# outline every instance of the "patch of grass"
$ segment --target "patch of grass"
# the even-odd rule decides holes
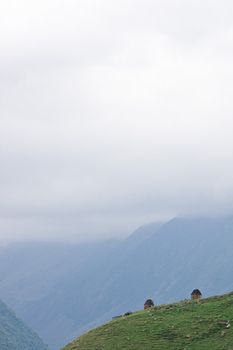
[[[150,350],[233,350],[233,293],[205,299],[198,302],[194,301],[184,301],[174,304],[168,305],[164,305],[147,310],[138,312],[126,317],[119,318],[87,333],[68,345],[62,350]]]

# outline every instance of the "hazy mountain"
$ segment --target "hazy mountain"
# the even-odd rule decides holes
[[[48,350],[47,346],[45,346],[40,338],[29,328],[19,319],[16,316],[0,299],[0,349],[3,350]]]
[[[69,310],[73,305],[85,303],[85,290],[92,285],[94,278],[87,278],[90,269],[94,274],[94,267],[101,263],[102,256],[106,256],[106,253],[111,251],[112,247],[118,246],[116,242],[106,242],[76,246],[76,245],[49,243],[30,243],[25,243],[13,244],[0,250],[0,294],[9,305],[49,344],[55,349],[59,348],[64,339],[80,325],[77,321],[81,322],[82,313],[78,314],[74,320],[69,316]],[[69,300],[69,289],[72,288],[69,280],[77,279],[78,282],[77,289],[73,291],[74,296]]]
[[[163,303],[188,298],[193,288],[200,288],[204,295],[213,295],[233,290],[233,281],[231,277],[233,266],[233,218],[209,219],[205,218],[193,219],[174,219],[164,224],[153,224],[140,228],[128,238],[121,242],[103,242],[77,246],[48,243],[40,244],[33,243],[12,245],[0,250],[0,293],[5,299],[18,313],[53,349],[57,349],[82,332],[109,319],[113,316],[123,312],[142,308],[144,300],[149,297],[153,298],[156,303]]]

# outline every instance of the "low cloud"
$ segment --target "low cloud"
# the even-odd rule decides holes
[[[233,116],[232,96],[233,70],[232,66],[233,46],[232,3],[228,1],[197,1],[193,4],[182,1],[84,1],[43,1],[39,3],[13,0],[1,6],[0,29],[4,35],[0,40],[1,54],[0,63],[0,156],[1,162],[0,185],[0,241],[24,239],[63,239],[80,240],[124,235],[143,223],[185,214],[206,214],[211,215],[231,213],[233,208],[233,143],[232,138]]]

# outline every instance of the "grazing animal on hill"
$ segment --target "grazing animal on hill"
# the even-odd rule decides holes
[[[152,299],[147,299],[144,304],[144,310],[145,310],[154,306],[154,303]]]
[[[198,289],[194,289],[191,294],[191,299],[193,300],[197,300],[201,298],[202,296],[202,294],[200,290]]]

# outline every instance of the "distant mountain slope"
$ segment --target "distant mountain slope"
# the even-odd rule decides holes
[[[232,277],[233,265],[233,217],[212,219],[208,218],[195,218],[191,219],[179,218],[174,219],[162,225],[154,224],[140,228],[128,238],[121,242],[102,242],[78,246],[56,244],[54,243],[13,245],[0,250],[0,293],[11,307],[55,350],[87,330],[101,324],[116,315],[131,310],[141,309],[146,298],[152,297],[157,304],[172,302],[186,298],[193,288],[200,288],[205,296],[222,293],[233,290],[233,281]]]
[[[111,253],[112,249],[116,249],[118,242],[101,242],[90,244],[77,245],[54,243],[31,242],[14,244],[0,249],[0,294],[4,299],[17,313],[24,320],[32,327],[51,348],[56,350],[70,338],[70,334],[73,334],[82,323],[81,319],[83,315],[84,306],[86,295],[94,282],[94,278],[90,277],[90,270],[94,275],[104,256],[104,258]],[[81,305],[79,314],[73,319],[70,315],[70,311],[74,306],[76,308]],[[73,291],[72,299],[69,299],[72,286],[69,280],[75,280],[78,285],[77,289]]]
[[[125,308],[134,307],[139,308],[144,299],[148,296],[153,297],[159,303],[169,302],[185,298],[193,287],[198,286],[208,295],[219,293],[229,290],[233,290],[233,281],[231,277],[231,272],[233,268],[233,256],[232,252],[233,242],[233,218],[213,219],[202,218],[196,219],[180,219],[176,218],[161,226],[157,232],[144,241],[119,262],[109,282],[109,290],[114,290],[115,294],[119,296],[118,305],[122,304],[121,311]]]
[[[41,339],[20,320],[16,317],[14,313],[0,300],[0,349],[3,350],[48,350],[48,347],[44,345]]]
[[[65,347],[63,350],[87,350],[100,349],[111,350],[115,349],[128,350],[165,350],[178,349],[201,350],[217,350],[232,349],[233,339],[233,294],[229,294],[223,296],[206,299],[199,302],[187,301],[180,302],[176,304],[165,305],[144,311],[138,312],[130,316],[117,319],[89,332]]]

